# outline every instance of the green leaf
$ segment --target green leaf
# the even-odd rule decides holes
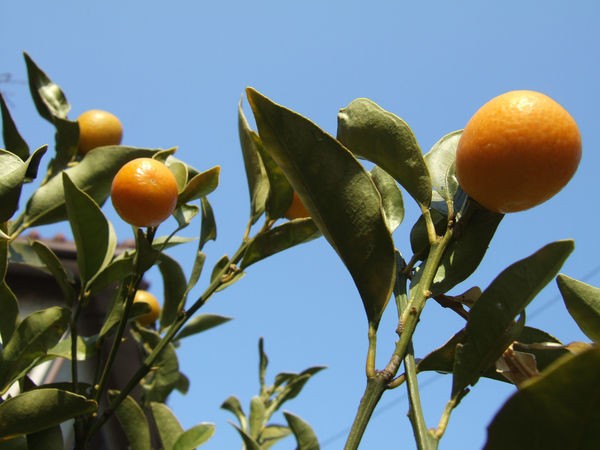
[[[262,143],[259,137],[250,127],[243,112],[241,99],[238,108],[238,128],[240,141],[250,196],[251,214],[251,222],[253,225],[264,212],[266,207],[266,203],[269,193],[269,182],[265,168],[260,155],[260,150]]]
[[[425,223],[424,216],[421,215],[412,228],[410,234],[410,238],[411,248],[414,254],[417,255],[419,260],[425,260],[429,252],[430,244]],[[432,221],[433,221],[436,233],[438,236],[442,236],[446,230],[448,221],[447,216],[435,209],[431,209],[430,212]]]
[[[151,157],[157,150],[144,149],[131,147],[117,146],[111,146],[89,152],[81,162],[65,171],[76,186],[88,194],[98,205],[102,205],[109,195],[113,177],[124,164],[133,159],[141,157]],[[62,177],[53,177],[45,184],[36,190],[28,202],[25,212],[25,221],[27,226],[42,225],[64,220],[67,218]]]
[[[232,320],[232,318],[213,314],[200,314],[187,321],[185,326],[176,336],[175,340],[179,340],[185,337],[197,334],[218,326]]]
[[[244,450],[261,450],[261,449],[258,443],[242,429],[232,423],[232,425],[237,431],[242,439],[244,446]]]
[[[76,355],[76,359],[79,361],[89,360],[95,353],[98,348],[97,340],[97,336],[91,336],[89,337],[77,336]],[[49,349],[47,353],[47,358],[52,358],[59,357],[71,360],[72,358],[72,339],[70,335],[59,341],[56,345]]]
[[[443,256],[430,289],[434,296],[448,291],[455,286],[466,279],[476,270],[484,256],[499,224],[504,216],[481,207],[473,202],[469,202],[468,209],[457,224],[457,230],[454,234],[453,239]]]
[[[211,206],[207,198],[201,198],[202,217],[200,238],[199,249],[202,249],[206,243],[210,240],[216,240],[217,236],[217,229],[213,211]]]
[[[186,288],[179,306],[180,310],[185,308],[186,301],[190,292],[196,285],[199,279],[203,269],[206,258],[206,254],[201,251],[197,251],[196,256],[189,279],[187,282]]]
[[[251,242],[245,252],[240,267],[243,269],[261,260],[301,243],[307,242],[320,236],[320,232],[312,219],[296,219],[296,220],[285,222],[278,226],[258,234]]]
[[[172,214],[178,223],[178,227],[177,231],[183,229],[189,225],[195,216],[199,213],[200,209],[197,205],[187,204],[181,204],[175,208]]]
[[[18,300],[4,279],[0,283],[0,304],[2,305],[0,317],[0,336],[4,343],[8,342],[16,329],[19,311]]]
[[[566,240],[550,243],[528,257],[513,264],[500,273],[482,293],[470,312],[470,316],[465,329],[465,337],[463,343],[457,346],[455,359],[452,396],[459,394],[469,385],[474,385],[483,371],[496,361],[513,339],[511,331],[515,317],[519,315],[548,282],[554,277],[574,247],[573,241]]]
[[[589,350],[574,356],[559,361],[540,376],[530,380],[506,402],[488,427],[488,437],[484,448],[488,450],[521,449],[569,449],[592,450],[600,447],[600,436],[596,427],[600,420],[600,391],[597,386],[600,375],[600,348],[594,347]]]
[[[46,147],[41,147],[32,154],[27,161],[23,162],[20,157],[8,151],[0,149],[0,223],[9,220],[18,208],[23,183],[27,182],[29,173],[37,171],[37,166],[41,157],[46,152]]]
[[[336,140],[307,119],[288,109],[274,103],[253,89],[247,88],[247,94],[255,116],[260,136],[268,152],[284,172],[318,227],[346,265],[361,295],[368,319],[376,327],[389,300],[395,279],[395,268],[394,245],[387,227],[382,207],[381,197],[370,176],[347,149]]]
[[[284,416],[297,441],[297,450],[319,450],[320,448],[317,437],[309,424],[299,417],[289,412],[283,412]]]
[[[134,273],[133,258],[126,256],[128,257],[117,258],[112,261],[102,270],[94,278],[88,286],[90,293],[96,293],[101,291],[112,284],[117,283],[127,278]]]
[[[183,429],[178,420],[170,408],[166,404],[158,402],[150,402],[150,408],[154,419],[154,423],[156,424],[163,449],[169,450],[173,449],[178,437],[183,433]]]
[[[427,208],[431,202],[432,186],[428,171],[421,151],[412,130],[403,120],[392,113],[385,110],[369,99],[360,98],[353,101],[345,108],[341,109],[338,115],[338,140],[354,153],[375,163],[395,178],[420,205]]]
[[[205,197],[216,189],[219,183],[220,170],[220,166],[216,166],[204,172],[197,174],[188,182],[183,191],[179,196],[178,201],[179,204],[185,203]]]
[[[215,427],[213,423],[200,423],[185,431],[179,436],[173,447],[173,450],[193,450],[197,447],[205,443],[214,435]]]
[[[263,400],[260,396],[253,396],[250,402],[249,427],[249,434],[254,440],[258,441],[259,437],[264,426],[268,418],[266,415],[266,408],[265,404]]]
[[[394,232],[398,226],[402,223],[405,213],[402,194],[394,178],[379,166],[375,166],[370,173],[374,183],[382,198],[382,204],[385,215],[386,222],[390,233]]]
[[[282,439],[290,435],[291,431],[288,427],[280,425],[269,425],[265,427],[261,436],[261,450],[268,450],[274,445]]]
[[[325,368],[324,366],[314,366],[303,371],[298,374],[277,374],[275,381],[275,386],[279,385],[285,379],[285,385],[269,405],[267,415],[270,416],[282,406],[286,402],[296,397],[301,391],[311,377]]]
[[[84,286],[109,264],[113,257],[116,247],[116,235],[110,222],[106,218],[98,206],[90,196],[74,185],[67,173],[63,172],[63,181],[67,213],[77,250],[77,259],[81,282]]]
[[[567,276],[563,274],[559,274],[556,280],[560,291],[567,309],[582,331],[592,340],[596,342],[600,341],[600,288],[595,287]]]
[[[4,394],[13,382],[18,378],[39,358],[45,355],[48,350],[56,345],[68,326],[70,318],[70,310],[56,306],[32,313],[28,316],[18,325],[11,338],[5,345],[4,349],[0,356],[0,394]]]
[[[83,396],[62,390],[50,388],[42,388],[25,392],[0,403],[0,438],[37,432],[59,424],[74,417],[97,411],[97,403]]]
[[[115,411],[117,418],[127,438],[130,450],[146,450],[151,448],[151,439],[149,426],[145,415],[141,407],[129,394],[120,404]],[[113,398],[117,396],[119,392],[114,389],[109,392],[109,397]]]
[[[242,429],[247,429],[248,423],[247,419],[240,403],[239,399],[234,396],[229,396],[222,404],[220,408],[230,412],[235,415]]]
[[[26,52],[24,55],[27,69],[29,86],[32,97],[39,114],[53,124],[55,117],[66,119],[70,106],[63,92],[60,87],[51,81],[48,77],[36,64]]]
[[[31,246],[51,274],[58,285],[65,301],[68,306],[73,304],[77,297],[77,293],[75,287],[75,280],[72,273],[68,273],[57,255],[47,246],[43,242],[36,240],[31,243]]]
[[[64,442],[60,425],[56,425],[34,433],[27,434],[27,450],[60,450],[64,449]]]
[[[161,252],[158,256],[158,267],[163,279],[163,286],[164,300],[160,318],[161,329],[170,326],[176,318],[185,296],[187,281],[183,270],[178,262],[166,254]]]
[[[20,158],[24,161],[28,159],[29,155],[29,148],[26,142],[19,133],[4,99],[0,92],[0,109],[2,117],[2,132],[4,144],[7,150]]]
[[[258,148],[261,160],[265,168],[268,180],[269,191],[265,207],[268,220],[274,220],[284,217],[293,200],[293,189],[286,175],[278,165],[273,158],[270,152],[268,152],[263,143],[264,136],[260,136],[261,139]]]
[[[424,157],[431,179],[433,189],[443,201],[452,201],[458,189],[458,184],[455,173],[454,165],[456,157],[456,150],[459,141],[462,134],[462,130],[458,130],[444,136],[434,144],[430,151]]]
[[[77,153],[79,140],[79,125],[77,121],[70,121],[65,118],[55,117],[53,122],[56,130],[55,137],[55,156],[49,165],[49,169],[47,174],[47,178],[53,177],[68,167],[69,163],[73,160]]]
[[[264,349],[264,339],[261,337],[259,340],[259,379],[260,389],[261,395],[265,393],[266,389],[266,385],[265,381],[266,377],[266,371],[268,366],[269,360],[267,355]]]

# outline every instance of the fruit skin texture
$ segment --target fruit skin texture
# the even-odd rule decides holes
[[[80,132],[78,150],[80,154],[84,155],[94,148],[101,146],[114,145],[119,145],[122,139],[123,129],[122,125],[118,118],[112,114],[106,111],[93,109],[85,112],[80,115],[77,120]]]
[[[139,324],[146,327],[154,323],[158,319],[160,312],[160,306],[158,301],[155,296],[147,291],[143,290],[138,290],[135,295],[134,302],[143,302],[147,303],[151,307],[149,312],[137,317],[136,319]]]
[[[469,196],[488,209],[500,213],[514,212],[528,209],[549,199],[561,190],[573,176],[581,159],[581,137],[576,122],[565,109],[551,98],[538,92],[522,90],[508,92],[492,99],[478,110],[466,125],[459,142],[456,154],[456,176],[461,187]]]
[[[113,180],[111,190],[111,197],[114,208],[122,219],[129,224],[139,227],[152,227],[157,226],[165,220],[173,211],[177,204],[178,190],[176,179],[170,170],[160,161],[150,158],[137,158],[127,163],[118,171]]]
[[[285,217],[290,220],[298,218],[307,218],[311,216],[306,209],[300,198],[296,192],[294,192],[292,202],[285,214]]]

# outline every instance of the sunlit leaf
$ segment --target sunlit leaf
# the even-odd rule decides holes
[[[74,417],[94,412],[97,408],[97,403],[83,396],[67,391],[50,388],[41,388],[22,393],[5,401],[0,404],[0,437],[34,433],[62,423]]]
[[[558,361],[540,376],[525,382],[522,386],[504,405],[488,427],[488,437],[484,449],[488,450],[523,449],[600,449],[600,436],[596,426],[600,421],[600,391],[597,386],[600,375],[600,348],[594,347],[589,350],[563,360]]]
[[[253,396],[250,402],[249,427],[249,434],[253,439],[258,441],[261,432],[266,420],[269,418],[266,415],[266,408],[265,403],[260,396]]]
[[[284,403],[296,397],[301,391],[312,376],[324,369],[324,366],[313,366],[297,374],[279,374],[276,378],[275,385],[278,385],[278,380],[280,383],[282,378],[285,378],[285,385],[277,395],[269,406],[269,410],[267,414],[270,416],[274,412],[278,410]]]
[[[250,127],[243,112],[241,99],[238,108],[238,130],[250,196],[251,212],[251,222],[255,223],[265,210],[267,198],[269,194],[269,183],[265,167],[260,156],[260,151],[259,149],[262,145],[258,136]]]
[[[150,407],[155,423],[157,427],[160,439],[162,443],[162,448],[167,449],[172,449],[178,437],[183,433],[183,429],[178,420],[170,408],[166,404],[158,402],[150,402]]]
[[[181,331],[177,335],[175,339],[176,340],[203,332],[232,320],[232,318],[213,314],[201,314],[195,316],[189,320]]]
[[[70,106],[63,92],[59,86],[50,80],[48,76],[40,69],[27,53],[24,54],[27,69],[29,86],[32,97],[39,114],[49,122],[54,123],[54,117],[66,118],[70,108]]]
[[[244,450],[261,450],[260,445],[249,435],[245,431],[234,424],[230,424],[234,427],[242,439],[244,446]]]
[[[200,173],[195,176],[188,182],[183,191],[179,196],[178,203],[186,203],[206,196],[212,192],[219,186],[220,166],[216,166],[206,171],[201,173]]]
[[[433,189],[440,197],[446,201],[453,200],[458,188],[458,183],[455,175],[454,166],[457,145],[462,134],[462,130],[458,130],[444,136],[434,144],[430,151],[424,157],[431,179]]]
[[[246,429],[248,422],[240,402],[239,399],[234,396],[229,396],[222,404],[220,408],[230,412],[235,415],[242,429]]]
[[[178,223],[179,229],[180,230],[188,226],[196,215],[200,212],[200,208],[196,205],[190,204],[181,204],[176,207],[172,214]]]
[[[172,324],[176,318],[181,304],[185,294],[187,284],[185,275],[181,266],[176,260],[164,253],[158,254],[158,267],[163,279],[163,286],[164,300],[160,320],[161,327],[164,328]]]
[[[261,260],[301,243],[307,242],[320,236],[320,232],[312,219],[298,219],[286,222],[265,232],[258,234],[251,242],[245,252],[240,267],[243,269]]]
[[[4,145],[8,151],[16,155],[24,161],[28,159],[29,155],[29,148],[26,142],[20,134],[11,116],[5,101],[1,93],[0,94],[0,110],[2,117],[2,133]]]
[[[419,204],[428,207],[431,201],[432,189],[431,181],[420,148],[412,131],[406,122],[392,113],[385,110],[369,99],[361,98],[352,101],[346,108],[341,109],[338,115],[338,126],[337,137],[341,143],[357,155],[365,158],[375,163],[395,178]]]
[[[216,240],[217,236],[217,228],[212,208],[207,198],[202,198],[201,200],[202,218],[201,227],[199,248],[202,249],[207,242],[211,240]]]
[[[374,183],[382,198],[382,204],[385,215],[386,222],[390,233],[394,232],[398,226],[402,223],[405,213],[402,194],[394,178],[378,166],[375,166],[370,173]]]
[[[205,443],[214,435],[215,427],[213,423],[201,423],[196,425],[180,434],[173,447],[173,450],[193,450],[197,447]]]
[[[520,314],[546,284],[552,280],[574,247],[573,241],[566,240],[550,243],[531,255],[513,264],[500,273],[484,291],[471,310],[465,330],[465,337],[462,344],[457,345],[454,368],[452,395],[456,395],[469,385],[475,384],[481,375],[503,352],[513,339],[512,333],[514,318]]]
[[[337,252],[349,270],[361,295],[368,319],[376,327],[390,297],[395,278],[394,245],[385,220],[380,196],[370,176],[347,149],[336,140],[307,119],[288,109],[274,103],[253,89],[247,88],[247,94],[255,116],[260,136],[265,148],[285,174],[320,230]]]
[[[283,412],[284,416],[288,424],[296,439],[298,450],[319,450],[320,448],[317,437],[309,424],[299,417],[289,412]]]
[[[600,342],[600,288],[592,286],[583,282],[571,278],[563,274],[559,274],[556,280],[566,306],[569,312],[583,332],[592,340],[596,342]]]
[[[28,316],[18,325],[9,341],[5,343],[4,349],[0,356],[0,394],[5,393],[9,386],[27,370],[33,362],[44,355],[51,348],[56,345],[68,326],[70,318],[70,312],[67,308],[51,307],[33,313]]]
[[[67,213],[77,250],[77,259],[81,283],[85,286],[96,275],[107,266],[112,259],[116,248],[117,240],[112,224],[108,221],[98,206],[92,198],[76,186],[65,171],[63,175],[63,181]]]
[[[130,450],[146,450],[151,448],[151,441],[149,425],[145,415],[142,409],[135,399],[128,395],[123,400],[116,409],[116,416],[127,438]],[[108,392],[111,398],[116,396],[120,392],[112,390]]]
[[[267,425],[264,429],[261,435],[261,450],[268,450],[274,445],[282,439],[290,435],[291,431],[289,427],[281,425]]]
[[[49,165],[49,170],[46,176],[49,178],[54,176],[65,169],[73,159],[77,153],[79,140],[79,126],[77,121],[71,121],[65,118],[55,117],[53,122],[56,130],[55,137],[55,155]]]

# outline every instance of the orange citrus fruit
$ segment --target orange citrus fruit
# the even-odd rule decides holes
[[[114,208],[122,219],[129,224],[140,227],[150,227],[159,225],[172,213],[177,203],[178,193],[177,183],[174,174],[161,162],[151,158],[137,158],[126,163],[117,173],[112,181],[111,197]]]
[[[284,215],[287,219],[292,220],[298,218],[306,218],[311,217],[309,213],[306,209],[300,198],[296,192],[294,192],[292,202],[287,210]]]
[[[148,326],[152,324],[156,321],[159,316],[160,312],[160,306],[158,301],[155,296],[147,291],[143,290],[138,290],[135,295],[134,302],[143,302],[147,303],[150,307],[150,311],[146,313],[141,315],[136,318],[137,322],[143,326]]]
[[[123,131],[122,125],[118,118],[109,112],[95,109],[84,112],[78,117],[77,121],[79,125],[79,138],[78,151],[84,155],[94,148],[102,146],[113,145],[117,145],[121,143]]]
[[[501,213],[515,212],[527,209],[546,201],[560,191],[574,175],[581,158],[581,136],[576,122],[564,108],[548,96],[535,91],[520,90],[508,92],[492,99],[481,107],[468,122],[459,141],[456,154],[456,176],[461,187],[468,195],[489,210]]]

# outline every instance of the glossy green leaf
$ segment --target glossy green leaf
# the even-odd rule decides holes
[[[74,185],[68,174],[64,172],[62,176],[68,217],[77,250],[77,259],[82,286],[86,286],[89,281],[108,265],[113,258],[117,243],[117,238],[111,223],[106,218],[96,203],[90,196]]]
[[[235,396],[229,396],[222,404],[220,408],[230,412],[235,415],[242,429],[246,429],[248,424],[247,419],[244,412],[240,402]]]
[[[197,216],[201,209],[197,205],[187,204],[181,204],[175,208],[172,214],[178,223],[178,230],[186,228],[191,222],[195,216]]]
[[[178,420],[170,408],[166,404],[158,402],[150,402],[150,407],[155,423],[157,427],[159,436],[162,444],[162,448],[167,449],[172,449],[177,439],[184,431]]]
[[[128,448],[132,450],[146,450],[151,448],[151,439],[149,426],[145,415],[142,409],[135,399],[128,395],[115,410],[116,416],[127,438],[129,444]],[[111,390],[108,396],[112,398],[118,395],[119,391]]]
[[[50,388],[41,388],[22,393],[6,400],[0,404],[0,438],[10,436],[33,433],[49,428],[75,417],[97,411],[97,405],[95,401],[90,400],[83,396],[62,390]]]
[[[18,378],[39,358],[45,355],[48,350],[56,345],[68,326],[70,318],[70,312],[67,308],[51,307],[33,313],[28,316],[18,325],[9,341],[5,343],[4,349],[0,356],[0,394],[4,394],[13,382]]]
[[[127,287],[129,283],[129,279],[123,279],[116,294],[113,296],[111,305],[109,309],[106,317],[102,325],[102,327],[98,335],[101,339],[111,333],[117,326],[124,314],[124,304],[127,293]]]
[[[217,228],[214,216],[213,210],[207,198],[202,198],[201,201],[202,217],[199,248],[202,249],[207,242],[211,240],[216,240],[217,236]]]
[[[546,284],[553,279],[574,247],[573,241],[565,240],[550,243],[528,257],[514,263],[497,276],[486,289],[470,311],[470,317],[466,325],[464,342],[457,346],[455,359],[452,395],[456,395],[469,385],[474,385],[485,369],[494,363],[512,341],[511,330],[516,316],[520,314]]]
[[[258,234],[251,242],[245,252],[240,267],[243,269],[261,260],[292,247],[301,243],[307,242],[322,235],[312,219],[297,219],[295,220],[286,222],[265,232]]]
[[[201,314],[195,316],[189,320],[181,331],[176,336],[175,340],[179,340],[189,336],[203,332],[232,320],[232,318],[213,314]]]
[[[352,101],[346,108],[341,109],[338,115],[338,126],[337,137],[340,142],[358,156],[363,157],[377,164],[396,179],[419,204],[428,207],[431,201],[432,186],[428,171],[421,150],[411,129],[403,120],[392,113],[385,110],[369,99],[361,98]]]
[[[29,155],[29,148],[26,142],[20,134],[12,118],[2,94],[0,92],[0,110],[2,117],[2,133],[4,145],[8,151],[14,154],[24,161],[28,159]]]
[[[402,194],[394,178],[379,166],[375,166],[370,173],[374,183],[382,198],[382,204],[385,215],[386,222],[390,233],[393,233],[402,222],[404,218],[405,211]]]
[[[269,425],[265,427],[261,436],[261,450],[268,450],[274,445],[281,440],[285,438],[291,434],[291,430],[287,427],[282,425]]]
[[[0,316],[0,336],[3,342],[8,342],[17,326],[17,323],[19,311],[18,300],[4,279],[0,280],[0,303],[2,306]]]
[[[157,150],[144,149],[131,147],[116,146],[93,150],[86,155],[81,162],[65,171],[76,186],[88,194],[98,205],[102,205],[109,195],[113,177],[124,164],[133,159],[141,157],[151,157]],[[39,225],[57,222],[67,218],[62,177],[53,177],[44,185],[37,189],[28,202],[25,212],[25,219],[27,226]]]
[[[589,350],[572,357],[559,361],[540,376],[532,379],[524,384],[504,405],[488,427],[488,437],[484,449],[488,450],[563,449],[595,450],[600,447],[600,435],[596,426],[600,421],[600,391],[597,386],[600,375],[600,348],[594,347]]]
[[[215,427],[213,423],[200,423],[185,431],[178,437],[172,450],[193,450],[197,447],[205,443],[214,435]]]
[[[432,295],[448,292],[452,288],[469,277],[478,267],[484,256],[499,224],[504,216],[487,210],[477,205],[473,202],[469,202],[468,209],[457,224],[453,239],[444,254],[431,286]]]
[[[288,424],[296,439],[297,445],[297,450],[319,450],[320,448],[317,437],[310,425],[299,417],[289,412],[283,412],[284,416]]]
[[[260,445],[250,436],[242,429],[232,423],[232,425],[236,430],[242,439],[244,446],[244,450],[261,450]]]
[[[444,136],[434,144],[430,151],[424,157],[431,179],[433,189],[444,201],[452,201],[458,189],[458,184],[455,173],[454,164],[456,157],[456,150],[459,141],[462,134],[462,130],[458,130]]]
[[[202,173],[200,173],[195,176],[188,182],[183,191],[179,196],[178,203],[185,203],[205,197],[216,189],[219,183],[220,170],[220,166],[216,166]]]
[[[33,433],[27,434],[27,450],[60,450],[64,449],[64,442],[60,425],[55,425],[46,429]]]
[[[75,279],[72,273],[68,273],[58,257],[49,247],[39,240],[31,242],[31,246],[53,277],[60,289],[66,304],[71,306],[77,297],[77,292],[75,286]]]
[[[360,293],[369,321],[377,326],[391,294],[395,278],[395,268],[394,245],[385,220],[380,196],[370,176],[347,149],[336,140],[307,119],[288,109],[274,103],[253,89],[247,88],[247,94],[255,116],[260,136],[268,152],[284,172],[318,227],[346,265]]]
[[[89,360],[95,353],[98,348],[97,341],[98,341],[96,336],[85,337],[83,336],[77,336],[76,355],[76,359],[79,361]],[[67,336],[59,341],[58,343],[47,351],[47,357],[50,358],[61,357],[70,360],[72,359],[72,343],[71,336]]]
[[[183,161],[177,160],[173,158],[168,157],[164,162],[173,174],[176,180],[178,188],[178,193],[181,194],[185,188],[188,182],[188,166]]]
[[[260,396],[253,396],[250,402],[249,427],[249,434],[254,440],[258,441],[260,435],[265,423],[269,419],[266,415],[266,408],[265,403]]]
[[[216,278],[220,275],[225,268],[229,266],[229,256],[225,255],[219,259],[213,268],[210,279],[211,282],[214,282]]]
[[[46,177],[50,178],[56,175],[68,167],[69,163],[74,160],[78,150],[79,136],[79,126],[77,121],[71,121],[65,118],[54,117],[54,123],[56,131],[55,134],[55,153],[54,157],[49,165],[49,170]],[[98,151],[104,151],[103,149]]]
[[[164,253],[160,253],[158,257],[158,267],[163,279],[163,288],[164,300],[160,318],[161,329],[171,325],[176,318],[185,295],[187,282],[184,272],[180,265],[176,260]]]
[[[49,122],[54,123],[54,117],[66,118],[69,111],[70,107],[65,95],[59,86],[50,80],[48,76],[40,69],[27,53],[24,54],[27,69],[29,86],[32,97],[39,114]]]
[[[204,265],[206,258],[206,254],[201,251],[197,251],[196,255],[190,276],[187,282],[186,288],[179,306],[179,309],[184,309],[189,293],[196,285],[201,275]]]
[[[274,159],[272,155],[265,147],[264,144],[258,146],[259,153],[267,174],[269,189],[267,200],[265,205],[266,209],[267,219],[272,220],[283,218],[291,204],[293,199],[293,189],[285,173]],[[262,143],[265,137],[261,135],[260,138]]]
[[[0,149],[0,223],[9,220],[18,208],[23,183],[27,181],[29,172],[37,172],[37,167],[42,155],[46,152],[46,147],[41,147],[32,154],[25,162],[19,157],[8,151]]]
[[[127,278],[134,273],[133,260],[131,257],[115,259],[102,269],[87,287],[91,293],[96,293],[101,291],[112,284],[117,283]]]
[[[592,286],[583,282],[569,277],[563,274],[559,274],[556,280],[565,304],[570,314],[587,337],[596,342],[600,342],[600,288]]]
[[[251,214],[251,223],[255,223],[264,212],[266,207],[266,203],[269,193],[269,182],[265,168],[260,155],[260,147],[262,147],[259,136],[251,129],[243,112],[241,100],[238,106],[238,130],[250,196]]]

